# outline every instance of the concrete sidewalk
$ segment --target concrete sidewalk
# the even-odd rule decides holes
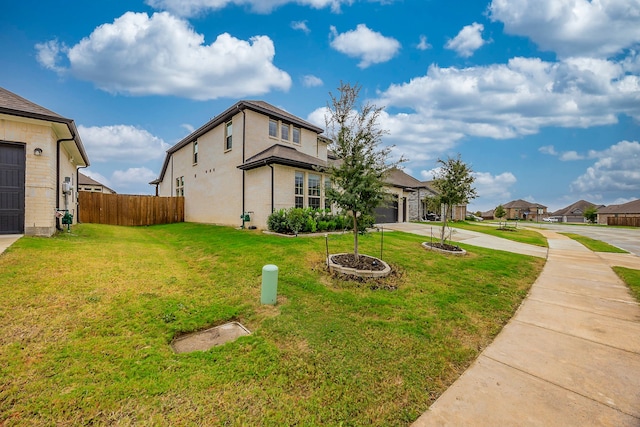
[[[486,348],[466,372],[414,423],[414,427],[438,426],[640,426],[640,307],[608,264],[616,262],[616,257],[593,253],[577,242],[551,231],[540,230],[548,239],[550,248],[546,265],[519,310],[490,346]],[[635,266],[638,259],[616,256]]]
[[[1,254],[9,247],[14,243],[20,238],[23,236],[21,235],[0,235],[0,254]]]
[[[455,228],[452,228],[451,240],[475,246],[505,251],[544,258],[547,258],[547,248],[516,242],[478,232]],[[425,223],[399,223],[381,224],[385,230],[395,230],[430,237],[439,238],[441,230],[441,226],[432,225]]]

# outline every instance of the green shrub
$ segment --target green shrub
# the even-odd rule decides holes
[[[280,233],[285,233],[290,232],[287,220],[286,212],[283,208],[279,210],[274,212],[269,216],[267,221],[268,229],[275,232]]]
[[[329,209],[323,209],[319,210],[310,208],[291,208],[289,209],[281,209],[272,213],[268,218],[267,225],[269,230],[279,233],[292,233],[296,234],[305,232],[312,233],[322,231],[349,230],[352,229],[352,217],[342,214],[333,214]],[[374,217],[365,215],[359,221],[359,226],[364,228],[373,226]]]

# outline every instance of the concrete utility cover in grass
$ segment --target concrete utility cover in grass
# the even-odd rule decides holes
[[[176,353],[185,353],[197,351],[205,351],[215,346],[224,344],[235,340],[241,336],[249,335],[251,332],[238,322],[232,322],[202,331],[183,336],[176,339],[170,345]]]

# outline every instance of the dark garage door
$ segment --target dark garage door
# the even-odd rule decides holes
[[[4,143],[0,142],[0,234],[23,234],[24,230],[25,200],[25,150],[24,145],[18,144]]]
[[[375,209],[374,214],[376,223],[393,223],[398,222],[398,204],[397,199],[396,201],[388,202],[379,207]]]

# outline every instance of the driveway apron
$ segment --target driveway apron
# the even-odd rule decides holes
[[[412,426],[418,427],[431,426],[640,426],[640,307],[627,288],[610,267],[611,260],[590,251],[575,241],[551,231],[540,230],[549,240],[547,263],[517,313],[471,366]]]

